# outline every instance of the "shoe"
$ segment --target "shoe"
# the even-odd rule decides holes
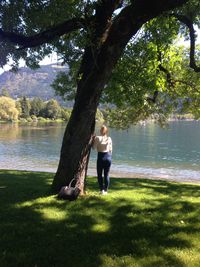
[[[102,190],[101,189],[100,194],[105,195],[107,195],[107,191]]]

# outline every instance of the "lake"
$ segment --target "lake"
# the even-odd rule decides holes
[[[200,181],[200,121],[176,121],[169,123],[168,129],[163,129],[153,123],[149,123],[143,126],[139,125],[131,127],[128,131],[110,129],[110,135],[113,140],[113,162],[111,172],[111,176],[123,176],[123,174],[128,177],[141,177],[173,179],[184,181]],[[47,124],[49,126],[8,124],[0,124],[0,169],[11,169],[55,172],[58,164],[60,149],[65,126],[61,124]],[[91,154],[89,168],[89,174],[95,174],[96,151],[92,151]]]

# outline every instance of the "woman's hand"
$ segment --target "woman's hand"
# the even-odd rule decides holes
[[[91,143],[93,147],[95,139],[96,138],[96,134],[93,134],[91,138]]]

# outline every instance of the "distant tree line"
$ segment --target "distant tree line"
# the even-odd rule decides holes
[[[51,99],[47,101],[42,100],[40,97],[35,97],[30,99],[24,96],[16,100],[10,97],[9,93],[6,88],[2,88],[0,96],[0,121],[19,121],[23,122],[52,121],[68,121],[70,117],[71,113],[71,108],[67,108],[60,105],[58,101],[54,99]],[[102,123],[104,121],[111,126],[115,125],[115,121],[113,124],[113,119],[116,117],[110,116],[112,110],[115,114],[115,109],[105,108],[102,111],[98,109],[96,115],[96,120]],[[183,120],[194,119],[194,115],[191,113],[185,113],[179,111],[171,114],[168,119],[175,120]],[[149,118],[150,122],[152,120],[156,121],[156,113]],[[118,118],[120,115],[120,111],[119,109]]]
[[[7,121],[15,121],[19,120],[24,121],[34,121],[48,119],[53,120],[57,120],[59,119],[64,121],[68,121],[71,113],[71,108],[61,107],[57,100],[53,99],[47,101],[43,101],[40,97],[36,97],[32,99],[29,99],[25,96],[15,100],[9,96],[9,94],[4,87],[0,96],[0,120]]]
[[[68,121],[71,114],[71,108],[67,108],[60,105],[58,101],[54,99],[52,99],[45,101],[38,97],[33,97],[35,98],[30,99],[24,96],[16,100],[10,97],[9,93],[4,87],[0,95],[0,121],[20,121],[25,122],[40,121],[53,120],[53,121],[57,120]],[[97,120],[103,121],[103,115],[99,109],[97,112]]]

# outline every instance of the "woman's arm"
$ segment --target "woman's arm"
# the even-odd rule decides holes
[[[92,138],[92,148],[95,149],[97,148],[97,136],[94,134]]]

